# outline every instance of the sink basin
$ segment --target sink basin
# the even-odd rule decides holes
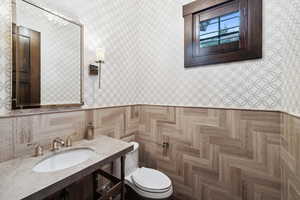
[[[33,169],[34,172],[45,173],[49,172],[53,172],[69,168],[73,166],[75,166],[87,160],[96,154],[93,149],[87,148],[79,148],[75,149],[72,149],[65,151],[57,153],[43,160],[36,165]]]

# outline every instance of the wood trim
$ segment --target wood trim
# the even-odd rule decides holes
[[[220,7],[219,5],[217,6],[213,9],[209,9],[206,11],[200,12],[197,14],[194,15],[200,15],[201,22],[202,21],[203,21],[218,17],[224,15],[229,14],[227,13],[233,12],[239,10],[239,5],[237,0],[234,0],[222,5]]]
[[[196,1],[191,3],[184,6],[183,9],[183,14],[184,18],[185,16],[193,14],[193,13],[201,11],[215,6],[218,5],[232,1],[233,0],[212,0],[206,1],[208,0],[198,0]]]
[[[185,65],[192,65],[193,56],[193,16],[192,14],[185,17],[185,22],[184,27],[185,35],[184,40],[185,40],[184,44],[185,48],[184,55],[185,53]]]

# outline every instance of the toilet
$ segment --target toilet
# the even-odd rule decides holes
[[[130,142],[134,147],[134,149],[126,155],[125,166],[125,182],[127,191],[127,195],[128,199],[133,200],[137,199],[138,200],[167,200],[171,199],[173,192],[173,188],[172,183],[169,177],[163,173],[157,170],[143,167],[139,169],[139,144],[135,142]],[[120,162],[117,162],[115,166],[116,167],[115,172],[119,172],[120,166]],[[120,178],[120,174],[117,173],[116,176]]]

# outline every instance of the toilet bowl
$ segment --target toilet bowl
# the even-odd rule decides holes
[[[138,158],[139,154],[138,152],[139,148],[139,144],[135,142],[131,142],[132,146],[133,144],[135,149],[126,155],[125,166],[125,183],[130,192],[136,193],[130,196],[137,196],[137,199],[155,199],[157,200],[168,199],[172,196],[173,192],[173,188],[172,183],[169,177],[163,173],[157,170],[143,167],[139,169],[138,162]],[[115,166],[119,169],[121,163],[117,162]],[[120,177],[120,174],[115,174],[119,177]],[[121,171],[116,169],[115,172]]]

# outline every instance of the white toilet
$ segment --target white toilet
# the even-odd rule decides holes
[[[137,193],[133,195],[138,196],[137,200],[138,199],[154,199],[158,200],[165,199],[170,199],[173,193],[173,187],[170,178],[163,173],[157,170],[146,168],[139,168],[138,164],[139,162],[139,144],[135,142],[131,142],[134,146],[134,150],[126,155],[125,166],[125,179],[126,185],[132,190],[131,192]],[[115,172],[118,172],[120,168],[120,162],[116,162],[116,168]],[[120,176],[119,173],[115,175]]]

